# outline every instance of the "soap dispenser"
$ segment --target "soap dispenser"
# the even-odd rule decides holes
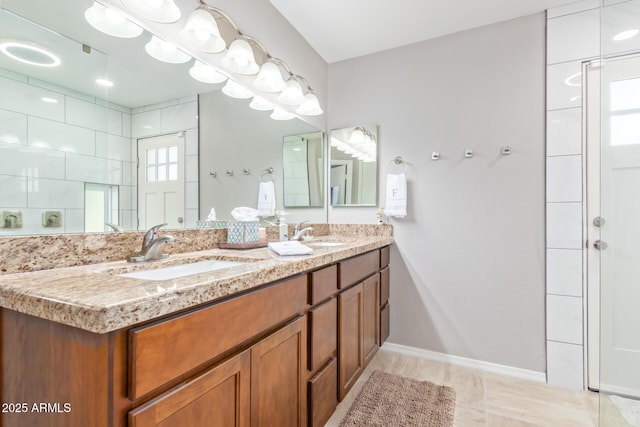
[[[288,226],[286,217],[288,216],[288,213],[281,211],[279,217],[279,235],[280,241],[287,241],[289,240],[288,231]]]

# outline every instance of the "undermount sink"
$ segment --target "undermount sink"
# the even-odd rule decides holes
[[[331,247],[343,245],[346,243],[340,242],[335,242],[321,241],[313,242],[315,241],[311,241],[309,242],[304,242],[306,245],[324,247]]]
[[[133,272],[119,275],[121,277],[131,278],[155,281],[169,280],[212,271],[238,266],[244,264],[244,262],[219,260],[205,260],[188,264],[184,264],[149,270]]]

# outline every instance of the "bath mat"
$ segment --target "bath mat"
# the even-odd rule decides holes
[[[609,397],[621,414],[629,424],[632,427],[640,427],[640,401],[621,397],[614,395],[609,396]]]
[[[455,392],[453,388],[446,386],[440,386],[427,381],[419,381],[379,371],[374,371],[363,387],[341,423],[340,427],[351,426],[381,426],[388,427],[397,426],[408,427],[412,426],[429,427],[451,427],[453,423],[455,404]]]

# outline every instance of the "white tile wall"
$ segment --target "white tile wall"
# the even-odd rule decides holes
[[[131,162],[131,157],[132,149],[131,151],[132,142],[130,138],[100,132],[96,132],[96,156],[101,157],[129,162]]]
[[[32,176],[44,178],[61,179],[65,179],[65,153],[28,147],[19,147],[19,150],[15,145],[0,143],[0,171],[8,175],[25,176]]]
[[[95,155],[96,152],[95,143],[96,138],[95,131],[84,127],[79,127],[56,121],[34,117],[28,117],[28,145],[35,147],[88,155]]]
[[[196,128],[194,129],[188,129],[186,133],[186,142],[185,140],[186,147],[185,151],[187,155],[198,155],[198,129]]]
[[[67,97],[66,106],[66,120],[68,123],[87,128],[106,132],[108,127],[107,123],[109,117],[107,111],[107,109],[94,103],[84,101],[71,97]]]
[[[547,187],[547,202],[553,202],[582,201],[582,156],[578,155],[567,156],[549,157],[547,159],[546,183]]]
[[[583,307],[582,298],[566,296],[552,295],[547,295],[547,340],[576,344],[582,344],[583,337],[582,330],[582,325],[583,321],[582,316]]]
[[[582,186],[583,178],[582,103],[582,62],[600,55],[600,5],[598,0],[585,0],[547,11],[547,34],[547,367],[548,383],[575,389],[583,388],[583,300],[584,279],[583,274],[583,203]]]
[[[582,203],[578,202],[574,203],[547,203],[547,247],[558,249],[582,249]]]
[[[185,208],[190,209],[197,209],[199,201],[198,192],[198,183],[189,182],[191,183],[186,183],[185,204]]]
[[[581,75],[582,71],[581,66],[581,61],[575,61],[571,62],[551,65],[547,67],[547,109],[552,110],[565,108],[580,107],[582,103]]]
[[[0,142],[11,144],[27,145],[27,116],[24,114],[17,113],[10,111],[0,109]]]
[[[132,210],[132,195],[133,197],[132,191],[133,187],[129,186],[123,186],[125,185],[119,187],[119,208],[123,210]]]
[[[65,209],[63,215],[64,215],[63,220],[64,229],[66,233],[80,233],[84,232],[84,208],[82,209]]]
[[[604,55],[608,55],[640,50],[640,35],[624,40],[614,40],[614,36],[624,31],[631,29],[638,29],[637,17],[640,16],[640,3],[636,1],[625,1],[624,3],[620,3],[607,7],[602,10],[602,51]]]
[[[555,156],[564,155],[581,154],[582,150],[582,108],[571,108],[567,109],[547,111],[547,156]]]
[[[160,110],[154,110],[135,114],[132,115],[132,138],[138,138],[148,136],[161,134],[161,123]]]
[[[197,182],[199,178],[198,163],[198,155],[192,156],[186,156],[186,176],[185,178],[187,182]]]
[[[123,165],[121,161],[71,154],[67,154],[66,163],[66,179],[76,181],[118,185],[122,185]]]
[[[84,208],[84,183],[61,180],[54,180],[38,178],[29,178],[28,185],[29,190],[28,199],[28,208],[73,208],[80,209]]]
[[[182,130],[194,128],[197,128],[198,124],[197,119],[198,111],[197,102],[191,102],[186,104],[181,104],[174,106],[161,109],[161,131],[164,133],[172,132],[178,130]]]
[[[580,297],[583,295],[582,283],[583,277],[582,250],[576,249],[547,249],[547,293],[550,294]]]
[[[18,207],[27,205],[27,177],[21,177],[5,175],[0,175],[0,200],[3,206],[13,206]]]
[[[584,0],[580,1],[574,2],[567,5],[554,8],[548,10],[547,17],[549,18],[553,18],[564,15],[585,11],[585,10],[599,8],[600,4],[600,0]]]
[[[48,90],[44,89],[6,78],[0,78],[0,109],[3,109],[58,121],[64,121],[65,107],[65,103],[64,96],[55,94]],[[41,100],[44,97],[49,97],[57,99],[59,103],[48,103]]]
[[[583,346],[553,341],[547,341],[547,352],[548,356],[547,363],[547,380],[549,384],[561,387],[572,389],[581,390],[583,381]]]
[[[578,13],[571,14],[547,20],[547,64],[554,64],[579,59],[595,57],[599,55],[599,41],[600,9],[597,8]]]

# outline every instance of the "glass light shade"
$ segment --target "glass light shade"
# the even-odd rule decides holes
[[[290,120],[296,117],[295,116],[295,115],[284,110],[284,109],[277,107],[276,106],[273,112],[270,116],[272,119],[277,120]]]
[[[262,97],[257,95],[256,94],[253,98],[253,99],[249,105],[252,109],[260,111],[270,111],[274,109],[274,105]]]
[[[150,41],[145,46],[145,51],[154,58],[167,63],[175,63],[175,64],[188,62],[192,57],[180,50],[174,45],[163,40],[153,35]]]
[[[177,21],[180,19],[181,15],[180,11],[173,0],[121,0],[124,5],[133,12],[149,20],[162,23],[172,23]]]
[[[190,68],[189,73],[194,79],[204,83],[208,83],[212,84],[221,83],[228,79],[227,77],[221,73],[213,66],[205,64],[200,61],[196,60],[194,65]]]
[[[196,9],[189,16],[186,26],[180,33],[181,40],[189,47],[203,52],[214,53],[222,52],[226,47],[226,43],[221,36],[216,22],[212,14],[205,10],[201,9]]]
[[[305,95],[304,100],[297,109],[296,112],[299,114],[310,116],[320,115],[324,113],[320,106],[317,98],[313,93],[309,93]]]
[[[236,73],[246,75],[252,75],[258,73],[259,67],[255,61],[253,51],[249,43],[242,39],[236,39],[230,45],[227,53],[223,59],[223,64],[225,68]]]
[[[281,103],[288,105],[298,105],[302,103],[305,98],[300,83],[294,78],[290,78],[286,83],[286,87],[279,96],[278,99]]]
[[[239,84],[232,80],[227,80],[227,82],[223,88],[222,87],[222,92],[226,95],[233,98],[242,99],[246,99],[250,98],[254,96],[254,94],[243,86]]]
[[[84,16],[88,23],[93,27],[101,32],[115,37],[126,38],[133,38],[138,36],[144,31],[141,27],[129,21],[118,11],[104,6],[96,2],[94,2],[92,7],[86,10]]]
[[[349,143],[355,145],[363,143],[365,140],[365,135],[361,128],[357,127],[351,133],[349,139]]]
[[[272,62],[267,61],[262,66],[257,77],[253,84],[255,88],[262,91],[272,93],[280,92],[286,88],[286,83],[282,77],[279,67]]]

